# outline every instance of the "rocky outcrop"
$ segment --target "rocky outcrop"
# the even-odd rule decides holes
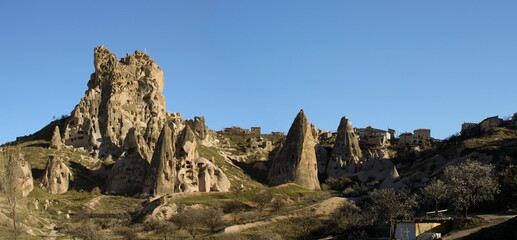
[[[52,194],[60,194],[64,193],[68,191],[70,178],[72,175],[72,173],[66,164],[59,158],[55,156],[50,156],[48,160],[43,174],[43,178],[41,180],[41,187],[47,191]]]
[[[88,89],[78,105],[74,109],[66,124],[65,133],[63,137],[65,144],[92,150],[100,150],[99,157],[109,154],[116,156],[121,156],[123,142],[130,129],[134,128],[136,133],[141,134],[143,139],[142,144],[146,144],[148,149],[153,149],[165,120],[166,116],[165,110],[165,100],[162,94],[164,82],[162,69],[146,54],[140,51],[135,51],[135,54],[129,55],[118,61],[115,55],[102,45],[94,49],[94,60],[95,70],[88,83]]]
[[[144,193],[154,196],[168,194],[175,192],[212,192],[210,191],[224,192],[229,191],[230,183],[224,172],[213,163],[207,159],[198,157],[196,148],[197,144],[196,135],[187,124],[184,128],[175,142],[174,132],[175,124],[171,122],[164,127],[160,136],[146,179],[144,186]]]
[[[360,163],[360,160],[362,156],[361,150],[359,146],[359,141],[358,137],[355,133],[350,120],[346,117],[342,117],[340,124],[338,128],[336,140],[333,147],[330,157],[327,169],[327,173],[329,177],[335,178],[355,173],[358,169],[357,168]]]
[[[120,158],[115,161],[115,163],[110,172],[106,184],[106,193],[111,194],[133,194],[141,192],[146,174],[149,167],[149,163],[145,158],[143,153],[139,148],[141,145],[133,127],[126,136],[123,146],[123,152]]]
[[[58,126],[55,126],[51,140],[49,148],[60,149],[62,147],[63,143],[61,138],[60,131]]]
[[[273,160],[272,165],[268,174],[268,180],[270,185],[276,185],[292,182],[310,189],[320,189],[320,186],[318,178],[318,170],[316,154],[316,141],[314,137],[315,132],[312,126],[308,121],[303,110],[301,110],[296,117],[286,137],[286,139],[279,153],[277,158]]]
[[[147,175],[144,185],[144,192],[153,196],[173,193],[177,179],[176,164],[177,160],[174,155],[173,138],[171,127],[167,123],[162,129]]]
[[[222,170],[218,168],[215,164],[204,158],[199,158],[195,160],[199,182],[199,192],[225,192],[229,191],[231,185],[229,180]]]

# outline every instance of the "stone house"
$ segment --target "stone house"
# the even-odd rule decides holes
[[[369,126],[365,128],[355,128],[355,132],[359,135],[360,141],[366,144],[372,145],[383,146],[389,145],[392,137],[390,133],[386,131],[379,129],[371,128],[373,127]]]
[[[485,119],[479,124],[482,132],[487,132],[491,130],[496,127],[499,127],[503,122],[503,120],[497,116],[493,116]]]
[[[429,129],[417,129],[413,131],[415,132],[414,133],[413,137],[416,139],[424,139],[429,140],[431,137],[431,130]]]
[[[407,146],[412,144],[413,142],[413,134],[409,132],[405,132],[405,133],[400,134],[399,139],[399,145],[402,146]]]

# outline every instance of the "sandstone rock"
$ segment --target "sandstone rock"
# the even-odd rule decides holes
[[[119,157],[122,151],[121,147],[129,129],[134,128],[137,133],[145,132],[143,144],[147,144],[150,149],[154,148],[159,132],[165,121],[165,100],[162,94],[164,80],[162,71],[148,55],[138,51],[117,61],[116,56],[103,46],[95,47],[94,57],[95,72],[88,83],[88,89],[78,105],[74,109],[66,124],[65,133],[63,137],[65,144],[92,150],[100,149],[100,158],[110,153]]]
[[[355,133],[351,122],[347,117],[343,117],[338,128],[336,140],[333,148],[331,154],[327,169],[327,173],[329,177],[336,178],[343,176],[347,173],[355,173],[357,165],[361,163],[360,160],[362,156],[361,150],[359,146],[359,141],[358,137]]]
[[[383,181],[380,186],[380,188],[395,188],[397,187],[395,183],[395,181],[399,180],[400,177],[398,172],[395,166],[394,166],[387,171]]]
[[[51,140],[50,144],[50,148],[59,149],[61,148],[63,144],[61,139],[59,127],[57,126],[55,126],[53,134]]]
[[[174,154],[173,138],[172,131],[169,125],[165,124],[159,137],[149,170],[148,170],[144,185],[144,193],[150,194],[153,196],[173,193],[175,187],[177,176],[176,168],[177,160]]]
[[[231,184],[224,172],[220,169],[214,164],[208,160],[204,158],[199,158],[195,160],[198,172],[199,184],[199,192],[225,192],[229,191]]]
[[[68,191],[70,178],[72,175],[72,173],[66,164],[59,158],[55,156],[50,156],[46,164],[46,165],[41,182],[41,187],[52,194],[60,194],[64,193]]]
[[[189,126],[194,132],[198,139],[202,141],[202,140],[206,139],[209,133],[208,128],[205,123],[205,118],[196,116],[193,120],[187,120],[187,123]]]
[[[114,164],[109,174],[106,184],[106,193],[113,194],[132,194],[141,192],[146,174],[149,164],[139,149],[139,141],[134,128],[129,130],[124,141],[123,147],[124,151],[120,158]]]
[[[308,121],[302,109],[295,119],[286,137],[286,140],[279,153],[278,158],[274,159],[268,174],[269,185],[278,185],[290,182],[292,182],[311,189],[320,189],[320,186],[318,178],[318,171],[316,153],[315,149],[316,145],[316,140],[313,138],[316,133],[312,126]]]
[[[17,185],[21,189],[19,189],[22,194],[23,197],[27,196],[33,189],[34,187],[34,181],[32,176],[32,172],[29,164],[24,158],[22,154],[20,154],[19,161],[20,161],[20,165],[22,177],[19,179],[19,183]]]

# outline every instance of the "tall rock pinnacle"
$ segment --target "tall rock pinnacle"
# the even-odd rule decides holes
[[[292,182],[299,184],[310,189],[320,189],[318,174],[316,154],[315,150],[316,142],[313,135],[313,128],[307,119],[303,110],[301,110],[296,117],[286,137],[285,143],[282,147],[276,159],[274,159],[268,175],[269,185],[277,185]]]
[[[75,108],[66,124],[65,133],[63,137],[65,144],[92,150],[101,150],[100,154],[101,158],[104,153],[114,153],[120,155],[123,142],[130,128],[135,128],[136,133],[145,140],[148,149],[153,149],[166,116],[165,107],[165,100],[162,94],[164,82],[162,69],[148,55],[138,51],[117,61],[117,57],[102,45],[94,49],[94,60],[95,70],[88,83],[88,89],[80,102]]]
[[[176,163],[177,161],[174,154],[173,139],[172,131],[168,124],[165,124],[159,138],[151,163],[150,167],[147,173],[147,176],[144,183],[144,192],[153,195],[153,196],[173,193],[175,187],[177,175],[176,170]]]
[[[354,131],[351,121],[347,117],[342,117],[340,124],[338,128],[336,140],[333,148],[331,154],[330,159],[328,164],[327,173],[329,177],[336,178],[344,175],[347,173],[355,173],[357,164],[358,164],[362,156],[361,150],[359,146],[358,138]]]

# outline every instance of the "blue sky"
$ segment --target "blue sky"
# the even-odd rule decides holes
[[[93,71],[93,48],[99,44],[110,48],[119,58],[136,50],[146,50],[164,70],[166,80],[164,93],[168,112],[181,112],[182,117],[205,116],[209,127],[215,130],[234,125],[245,127],[260,126],[266,131],[287,131],[297,112],[303,108],[311,122],[321,129],[335,130],[342,116],[347,115],[356,127],[392,128],[400,132],[421,128],[431,128],[433,137],[442,138],[458,132],[462,122],[478,122],[492,115],[505,116],[517,112],[517,1],[245,1],[38,1],[0,1],[0,20],[2,55],[0,59],[1,82],[0,95],[0,142],[12,141],[17,137],[35,132],[51,121],[53,117],[69,114],[83,95],[90,75]]]

